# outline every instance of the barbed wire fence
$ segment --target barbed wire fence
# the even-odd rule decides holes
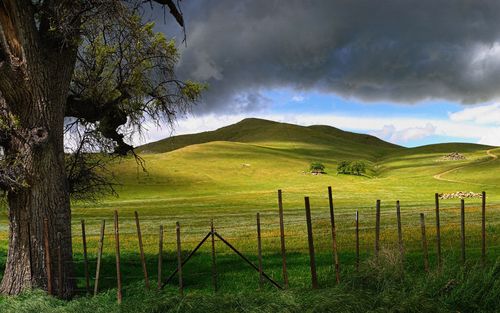
[[[185,288],[196,289],[230,290],[244,286],[285,289],[289,287],[318,288],[341,282],[344,276],[358,269],[360,264],[369,259],[383,258],[388,250],[408,270],[428,271],[441,268],[443,259],[450,259],[465,265],[469,262],[488,262],[500,256],[500,203],[488,203],[483,193],[482,201],[463,199],[440,201],[436,195],[435,201],[416,203],[389,203],[374,201],[372,206],[336,207],[330,188],[328,197],[323,200],[305,198],[303,207],[287,207],[286,193],[278,192],[276,207],[258,212],[205,216],[142,216],[139,209],[133,218],[120,218],[116,210],[114,216],[103,220],[92,218],[73,222],[73,236],[75,273],[73,277],[81,294],[96,294],[103,290],[117,288],[117,299],[121,302],[123,283],[144,283],[144,288],[155,289],[173,286],[183,293]],[[51,280],[58,281],[61,265],[57,259],[51,261]]]

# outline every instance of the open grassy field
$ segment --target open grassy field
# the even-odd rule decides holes
[[[423,268],[420,238],[419,212],[425,213],[432,269],[435,269],[435,235],[434,194],[461,191],[487,192],[487,215],[488,261],[493,271],[489,278],[498,287],[498,266],[493,265],[500,255],[500,176],[500,148],[472,144],[454,143],[411,148],[400,147],[370,136],[346,132],[326,126],[304,127],[254,119],[247,119],[239,123],[213,132],[175,137],[140,147],[139,151],[146,164],[146,173],[130,158],[114,163],[113,168],[119,184],[117,198],[111,197],[96,203],[73,203],[74,252],[78,262],[77,277],[83,277],[80,219],[86,220],[92,273],[94,269],[99,228],[102,218],[107,222],[105,249],[103,289],[114,287],[114,247],[112,223],[113,210],[118,210],[120,221],[124,280],[131,290],[125,295],[132,298],[142,281],[133,211],[139,212],[151,279],[156,281],[156,265],[159,224],[165,225],[165,253],[164,272],[168,275],[175,267],[175,222],[180,221],[183,251],[185,255],[205,236],[212,218],[218,232],[256,263],[256,246],[255,213],[261,212],[263,238],[264,270],[281,283],[281,267],[277,194],[278,189],[283,190],[290,282],[292,292],[277,295],[268,287],[269,294],[256,296],[257,301],[274,298],[291,312],[304,310],[302,305],[316,296],[301,291],[310,287],[304,207],[304,196],[310,196],[311,203],[320,286],[330,288],[317,294],[332,292],[354,295],[349,289],[370,278],[373,268],[368,261],[365,274],[354,274],[354,215],[359,210],[361,230],[361,255],[363,260],[369,260],[373,254],[375,200],[382,200],[382,245],[388,260],[392,259],[397,241],[395,203],[401,201],[405,247],[407,252],[406,269],[412,278],[407,281],[423,288],[431,283],[435,291],[452,279],[458,281],[463,269],[457,266],[460,252],[459,243],[459,199],[441,200],[441,217],[443,249],[450,272],[435,275],[429,282],[422,278]],[[254,293],[258,286],[258,275],[218,241],[217,256],[220,291],[227,293],[248,291]],[[188,293],[192,292],[194,297],[211,291],[211,270],[210,247],[207,243],[185,268],[185,282]],[[467,256],[471,266],[480,258],[480,199],[466,199]],[[345,285],[335,287],[331,267],[332,261],[327,186],[332,186],[334,198],[342,275]],[[337,175],[336,166],[340,160],[362,160],[369,166],[365,176]],[[0,222],[0,261],[5,255],[7,223],[3,210]],[[326,165],[326,175],[312,175],[307,172],[312,161],[319,161]],[[458,161],[444,161],[441,157],[452,152],[461,152],[467,159]],[[354,297],[365,297],[382,287],[378,285]],[[443,306],[443,311],[456,309],[456,299]],[[384,275],[379,282],[382,286],[387,279],[397,289],[402,287]],[[243,311],[248,303],[240,298],[241,310],[236,306],[232,311]],[[364,299],[376,308],[378,296]],[[485,304],[486,312],[499,303],[492,301]],[[414,300],[432,298],[431,294],[420,294]],[[48,305],[57,305],[45,299],[40,301]],[[18,304],[5,302],[6,306],[14,308]],[[345,311],[366,311],[366,305],[358,309]],[[142,295],[153,300],[158,295]],[[429,311],[437,311],[431,304]]]

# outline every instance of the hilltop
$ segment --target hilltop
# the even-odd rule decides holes
[[[405,148],[400,146],[384,141],[374,136],[344,131],[334,127],[321,125],[303,126],[254,118],[247,118],[235,124],[220,128],[216,130],[203,132],[195,134],[181,135],[167,138],[138,147],[137,150],[140,153],[163,153],[172,151],[192,145],[220,141],[259,144],[263,145],[274,146],[278,143],[284,144],[285,143],[290,144],[294,143],[330,147],[334,147],[338,154],[355,157],[359,154],[365,157],[368,155],[377,156],[392,151]]]

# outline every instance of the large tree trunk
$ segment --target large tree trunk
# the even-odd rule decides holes
[[[48,145],[39,151],[25,151],[31,154],[32,159],[25,166],[32,168],[33,175],[30,179],[28,188],[8,193],[9,216],[9,246],[5,273],[0,288],[3,293],[16,294],[27,288],[36,287],[47,288],[48,278],[45,255],[46,251],[44,244],[44,219],[48,219],[48,238],[51,267],[52,285],[56,294],[62,289],[62,297],[71,297],[74,285],[72,279],[71,215],[63,163],[63,152],[62,147]],[[62,262],[62,286],[58,286],[58,263]],[[61,260],[58,259],[58,245],[61,250]]]
[[[17,96],[15,106],[5,101],[9,114],[15,116],[15,129],[5,147],[5,159],[10,161],[20,178],[19,185],[11,189],[7,192],[9,216],[9,244],[6,267],[0,287],[0,292],[8,294],[19,294],[22,290],[34,287],[47,288],[48,278],[45,255],[47,250],[44,245],[44,219],[48,220],[48,238],[53,292],[65,298],[71,297],[74,290],[72,254],[70,202],[64,163],[64,145],[63,140],[64,106],[71,74],[59,66],[66,63],[50,62],[49,58],[47,63],[41,62],[40,72],[35,71],[31,73],[30,84],[24,84],[25,91]],[[62,286],[59,286],[58,265],[62,263]],[[61,260],[57,257],[60,248]],[[66,76],[60,73],[66,71]]]
[[[72,254],[70,202],[64,163],[64,145],[63,140],[64,118],[64,110],[76,57],[75,47],[61,45],[51,39],[41,38],[34,22],[34,15],[30,1],[22,1],[4,0],[0,6],[0,50],[3,54],[3,65],[0,57],[0,127],[0,144],[4,149],[2,176],[8,178],[0,180],[3,189],[7,190],[9,218],[9,243],[6,267],[0,287],[0,292],[7,294],[17,294],[26,289],[37,287],[46,289],[48,284],[44,240],[44,219],[48,220],[48,239],[51,264],[52,283],[54,294],[61,294],[63,298],[70,298],[74,292]],[[62,283],[59,287],[58,262],[62,264]],[[58,259],[58,245],[62,259]]]
[[[48,220],[48,236],[53,292],[65,298],[71,297],[74,289],[72,255],[70,202],[64,163],[63,128],[64,115],[63,110],[67,83],[61,83],[54,75],[52,79],[33,82],[25,105],[16,105],[13,111],[19,120],[15,132],[22,136],[12,136],[5,150],[5,158],[14,160],[11,166],[20,168],[23,185],[8,191],[9,229],[9,244],[6,267],[0,287],[0,292],[8,294],[19,294],[22,290],[34,287],[47,288],[49,275],[46,265],[46,249],[44,243],[44,219]],[[62,286],[58,285],[59,280],[58,271],[59,261],[62,265]],[[61,253],[61,261],[58,257],[59,248]]]

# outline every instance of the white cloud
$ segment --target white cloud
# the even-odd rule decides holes
[[[478,142],[478,143],[487,145],[500,146],[500,127],[496,127],[498,128],[493,128],[489,130],[486,134],[484,134]]]
[[[373,135],[385,140],[396,143],[404,143],[408,142],[412,140],[416,140],[425,138],[435,134],[436,127],[428,122],[425,126],[421,127],[415,127],[405,128],[398,131],[394,125],[385,125],[382,129],[370,132]]]
[[[479,106],[465,109],[461,111],[453,113],[449,115],[450,120],[456,122],[473,122],[477,124],[488,125],[486,124],[496,125],[500,125],[500,104],[491,104],[489,105]]]
[[[295,95],[292,97],[292,101],[297,102],[303,102],[305,99],[305,97],[300,95]]]

